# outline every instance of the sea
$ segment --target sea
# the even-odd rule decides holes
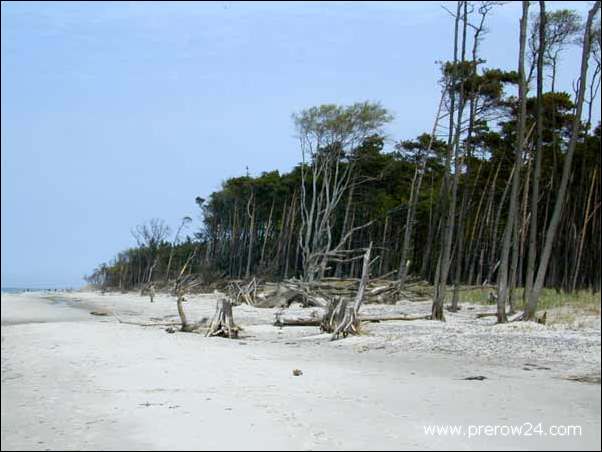
[[[72,288],[50,288],[38,287],[32,288],[34,287],[25,288],[5,287],[1,287],[0,292],[3,293],[11,294],[27,292],[53,292],[72,291]]]

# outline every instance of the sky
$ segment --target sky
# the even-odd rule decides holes
[[[1,2],[1,286],[6,287],[79,287],[83,276],[121,250],[136,244],[130,231],[136,225],[159,216],[175,229],[184,215],[193,217],[197,229],[201,218],[193,199],[207,196],[229,177],[272,170],[288,171],[301,159],[290,114],[323,103],[348,104],[364,100],[379,101],[396,116],[386,130],[389,146],[395,140],[410,138],[430,129],[439,98],[437,61],[451,58],[453,23],[442,3],[454,8],[451,2],[370,2]],[[492,12],[481,48],[488,67],[516,69],[521,2],[510,2]],[[579,66],[579,49],[571,46],[563,56],[558,85],[570,91]],[[591,2],[546,2],[548,10],[570,7],[584,14]],[[601,117],[598,105],[594,117]]]

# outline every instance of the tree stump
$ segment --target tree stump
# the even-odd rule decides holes
[[[218,336],[232,338],[237,338],[241,328],[236,325],[235,324],[233,319],[232,306],[231,302],[225,298],[220,298],[217,302],[215,315],[212,321],[206,334],[207,337]]]
[[[341,297],[335,297],[328,302],[327,309],[324,315],[320,324],[320,330],[323,332],[330,333],[334,332],[339,324],[343,321],[347,307],[347,300]]]
[[[176,301],[178,313],[181,321],[181,332],[192,332],[194,326],[188,323],[186,315],[182,305],[182,303],[184,300],[184,296],[182,293],[178,293]]]
[[[360,324],[359,311],[364,298],[369,279],[370,258],[372,246],[372,241],[363,256],[363,262],[362,275],[355,298],[353,306],[347,306],[347,302],[344,298],[338,297],[331,300],[328,305],[326,313],[322,320],[320,328],[324,332],[332,333],[331,341],[337,339],[342,334],[344,338],[349,334],[359,334]]]
[[[321,332],[332,333],[332,340],[336,339],[342,334],[344,338],[349,334],[359,334],[360,326],[360,320],[357,314],[354,306],[348,306],[347,300],[337,297],[329,302],[327,310],[322,319],[320,326]]]

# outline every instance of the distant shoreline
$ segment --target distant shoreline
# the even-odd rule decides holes
[[[0,287],[0,293],[8,293],[6,294],[15,293],[19,293],[30,292],[34,293],[39,292],[70,292],[75,291],[80,289],[75,288],[55,287],[57,288],[49,287]]]

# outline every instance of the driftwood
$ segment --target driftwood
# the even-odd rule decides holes
[[[339,297],[337,297],[329,303],[326,311],[319,324],[321,332],[333,333],[333,335],[340,325],[348,319],[346,319],[347,311],[347,300]],[[347,336],[347,331],[345,331],[343,336]],[[340,332],[339,330],[337,337]]]
[[[299,303],[304,308],[327,307],[331,300],[338,298],[353,299],[357,293],[361,282],[361,278],[344,278],[326,277],[316,281],[304,281],[294,278],[288,279],[278,282],[261,282],[254,278],[250,280],[234,280],[224,283],[222,287],[235,305],[246,304],[260,308],[287,308]],[[402,299],[413,301],[425,301],[430,300],[430,292],[425,292],[422,286],[426,283],[422,281],[406,283],[404,291],[400,289],[398,281],[385,279],[396,272],[391,273],[372,280],[368,280],[364,290],[363,303],[393,304]]]
[[[353,306],[348,307],[346,299],[339,297],[332,299],[328,306],[325,314],[320,325],[320,329],[325,332],[332,333],[331,340],[335,340],[342,334],[344,338],[349,334],[359,334],[360,326],[359,311],[364,298],[369,278],[369,270],[371,262],[370,258],[372,246],[371,242],[369,246],[365,251],[363,258],[362,275],[354,302]]]
[[[525,312],[520,312],[511,317],[508,317],[508,322],[526,321],[527,320]],[[541,316],[537,316],[533,319],[537,322],[536,323],[545,325],[547,321],[547,311],[545,311]]]
[[[322,320],[324,313],[322,309],[309,311],[305,310],[302,314],[292,314],[282,309],[275,313],[275,319],[274,326],[284,327],[285,326],[319,326]]]
[[[525,320],[525,316],[524,312],[520,312],[515,314],[511,316],[507,313],[509,315],[508,322],[512,322],[523,321]],[[534,319],[537,323],[545,325],[547,320],[547,310],[541,316]],[[495,317],[498,315],[494,312],[489,312],[487,313],[480,313],[476,314],[476,318]]]
[[[333,331],[337,327],[331,325],[335,322],[333,317],[336,317],[333,312],[335,307],[328,311],[328,316],[321,310],[313,310],[308,313],[298,314],[292,314],[281,311],[275,314],[274,326],[281,327],[306,326],[320,326],[322,331]],[[365,322],[370,322],[375,323],[387,321],[402,321],[425,320],[430,319],[430,314],[420,315],[411,315],[400,314],[396,315],[360,315],[358,318],[360,323]],[[341,317],[338,322],[342,321]]]
[[[179,322],[141,322],[129,321],[121,319],[117,314],[113,312],[112,314],[119,323],[133,325],[146,327],[159,326],[179,326],[182,324]],[[208,320],[204,318],[201,322]]]
[[[108,312],[100,311],[91,311],[90,314],[96,316],[108,316]]]
[[[247,305],[255,306],[257,301],[257,287],[258,285],[255,276],[251,281],[246,284],[240,281],[233,281],[228,284],[227,290],[231,299],[237,304],[244,303],[249,304]]]
[[[373,322],[377,323],[383,321],[403,321],[426,320],[431,320],[431,314],[427,314],[425,315],[400,315],[378,316],[360,316],[360,322]]]
[[[234,323],[231,303],[226,297],[222,297],[217,301],[216,310],[213,320],[211,322],[206,334],[207,337],[218,336],[232,338],[237,338],[241,328]]]
[[[177,297],[176,298],[177,311],[181,321],[180,323],[182,332],[197,332],[204,324],[203,320],[195,323],[189,323],[183,307],[183,303],[185,301],[185,295],[194,288],[202,284],[201,280],[192,275],[187,275],[186,271],[192,260],[195,256],[199,248],[195,248],[182,267],[174,283],[172,294]]]

